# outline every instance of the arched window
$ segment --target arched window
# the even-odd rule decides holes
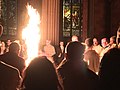
[[[77,35],[79,38],[80,40],[82,33],[82,18],[83,20],[82,15],[82,0],[63,0],[63,31],[62,35],[63,33],[63,38],[69,38],[73,35]]]

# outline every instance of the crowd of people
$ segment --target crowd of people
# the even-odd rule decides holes
[[[106,90],[118,90],[120,89],[119,85],[120,79],[120,46],[116,41],[116,37],[114,36],[110,37],[110,39],[104,38],[101,39],[100,43],[97,38],[86,38],[84,42],[79,42],[78,37],[74,35],[71,39],[66,45],[63,41],[60,41],[59,45],[57,46],[52,45],[51,40],[46,40],[46,43],[40,51],[39,55],[33,59],[27,67],[26,66],[25,61],[27,57],[26,50],[27,49],[23,41],[21,44],[18,40],[13,41],[9,40],[5,43],[6,42],[0,42],[0,90]]]

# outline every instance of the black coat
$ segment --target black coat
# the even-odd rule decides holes
[[[17,88],[19,88],[21,83],[21,79],[20,74],[18,70],[18,69],[15,68],[0,61],[0,90],[17,90]]]
[[[63,85],[65,90],[97,90],[98,80],[98,76],[93,72],[87,68],[85,63],[81,61],[69,60],[67,61],[58,69],[59,73],[61,76],[63,80]]]
[[[25,60],[17,55],[16,53],[11,52],[7,52],[7,53],[0,55],[0,60],[18,69],[19,70],[21,75],[22,75],[22,73],[25,67]]]

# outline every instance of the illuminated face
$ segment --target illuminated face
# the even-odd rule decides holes
[[[98,41],[95,37],[93,40],[93,44],[94,46],[98,45]]]
[[[11,40],[7,40],[8,47],[11,43]]]
[[[101,41],[101,43],[102,47],[106,47],[108,44],[106,37],[105,39],[104,37]]]
[[[113,44],[114,43],[114,39],[112,38],[110,38],[110,44]]]
[[[51,41],[50,40],[46,40],[46,45],[50,45]]]
[[[78,41],[78,37],[76,36],[72,36],[72,41]]]
[[[63,46],[64,44],[64,42],[60,42],[60,46]]]

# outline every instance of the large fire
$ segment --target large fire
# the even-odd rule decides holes
[[[40,37],[40,26],[39,28],[40,20],[40,16],[36,9],[35,9],[30,5],[28,3],[27,8],[29,19],[27,26],[23,29],[22,33],[22,37],[25,42],[25,43],[27,47],[27,56],[26,65],[27,67],[33,58],[38,56],[39,45]]]

